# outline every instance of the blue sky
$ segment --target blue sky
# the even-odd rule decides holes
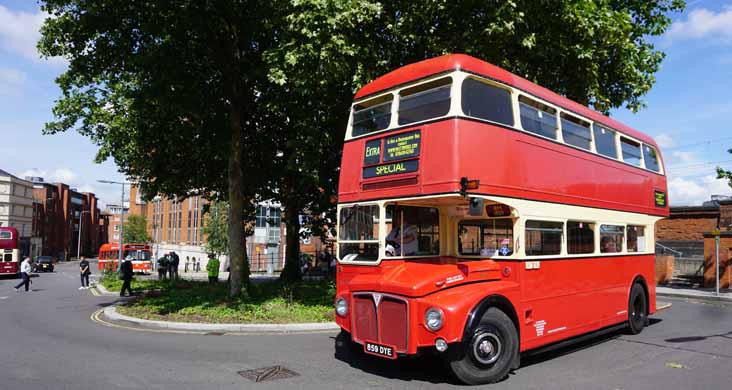
[[[672,205],[699,204],[714,194],[732,195],[732,191],[725,182],[715,179],[714,167],[719,165],[732,170],[732,156],[725,151],[732,148],[732,16],[732,1],[689,1],[685,13],[672,15],[674,23],[665,35],[655,40],[658,47],[668,54],[656,76],[657,82],[645,99],[648,107],[635,114],[624,110],[616,110],[611,114],[622,122],[655,137],[661,146],[668,172],[670,201]],[[54,135],[41,135],[42,124],[52,119],[51,108],[60,91],[53,79],[65,69],[64,61],[59,59],[43,60],[36,55],[35,44],[39,35],[37,31],[44,18],[35,2],[24,0],[0,0],[0,143],[0,168],[20,176],[31,174],[44,177],[49,181],[63,181],[82,190],[96,193],[103,203],[119,202],[119,187],[96,183],[98,179],[123,180],[112,161],[101,164],[92,163],[97,149],[88,139],[73,132]]]

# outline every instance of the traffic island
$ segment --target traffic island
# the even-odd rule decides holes
[[[228,286],[224,284],[211,284],[204,282],[178,280],[174,283],[154,281],[137,287],[133,281],[133,289],[147,287],[155,288],[142,291],[132,300],[105,309],[104,316],[109,320],[135,324],[136,326],[168,329],[225,332],[286,332],[336,329],[332,304],[335,289],[333,281],[302,282],[286,286],[277,280],[250,285],[248,294],[233,298],[228,297]],[[119,287],[115,281],[102,278],[99,284],[111,294],[118,294]]]

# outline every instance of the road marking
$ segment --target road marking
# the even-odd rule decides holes
[[[672,306],[672,303],[664,303],[658,304],[657,302],[657,306],[656,311],[657,312],[668,309],[669,308]]]
[[[6,296],[0,296],[0,300],[8,299],[10,297]]]

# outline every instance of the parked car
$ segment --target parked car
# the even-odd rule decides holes
[[[53,257],[49,256],[39,256],[36,260],[34,266],[34,272],[54,272],[54,264],[55,262]]]

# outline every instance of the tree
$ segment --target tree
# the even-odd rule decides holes
[[[232,279],[230,295],[240,295],[242,285],[247,286],[249,273],[245,255],[244,223],[253,215],[256,194],[268,192],[261,187],[271,149],[266,147],[270,121],[259,100],[268,83],[260,58],[273,40],[270,24],[274,8],[269,1],[207,1],[185,0],[163,3],[151,0],[130,2],[74,0],[45,0],[41,8],[53,16],[44,22],[39,51],[46,56],[64,56],[69,62],[68,69],[56,79],[63,94],[52,109],[56,120],[46,124],[45,133],[55,133],[75,129],[99,145],[97,161],[113,158],[123,173],[141,183],[141,189],[146,198],[159,194],[184,198],[193,192],[204,194],[209,198],[229,201],[229,226]],[[261,168],[242,174],[242,166]]]
[[[247,280],[243,230],[245,219],[251,217],[258,198],[282,200],[288,232],[287,259],[283,278],[288,281],[299,278],[299,214],[304,211],[334,215],[330,197],[336,193],[340,154],[353,92],[375,77],[402,65],[451,52],[464,52],[491,62],[603,112],[623,105],[635,111],[643,106],[642,96],[650,89],[663,56],[647,39],[662,34],[671,22],[667,14],[684,8],[680,0],[606,0],[593,2],[574,0],[553,1],[539,0],[488,1],[417,0],[380,2],[373,0],[258,0],[179,1],[43,0],[43,9],[54,17],[44,23],[39,49],[46,56],[63,56],[69,60],[69,69],[57,79],[63,95],[53,107],[56,120],[46,125],[47,134],[76,129],[101,146],[97,159],[113,158],[124,173],[141,182],[143,193],[185,196],[193,191],[230,202],[230,251],[234,276],[241,267]],[[233,279],[231,295],[239,294],[239,283]]]
[[[124,224],[123,238],[125,243],[147,243],[151,241],[147,231],[147,222],[145,216],[132,214],[128,216],[128,217]]]
[[[324,211],[333,218],[333,205],[328,201],[336,192],[341,148],[353,93],[367,82],[400,66],[448,53],[466,53],[493,63],[577,101],[607,113],[611,108],[623,106],[635,111],[644,106],[641,98],[651,87],[664,55],[648,42],[648,37],[661,35],[671,23],[667,13],[683,10],[684,2],[675,0],[637,1],[615,0],[592,2],[571,0],[557,1],[518,0],[510,1],[399,0],[386,2],[354,0],[301,0],[289,2],[283,13],[287,23],[276,45],[264,53],[270,80],[280,86],[283,99],[270,102],[288,121],[289,126],[280,133],[281,156],[277,160],[281,181],[276,185],[285,208],[288,243],[284,279],[296,279],[299,271],[298,214],[307,209],[317,215]]]
[[[206,238],[206,251],[218,255],[229,255],[229,227],[228,218],[229,208],[227,202],[213,202],[210,206],[206,215],[205,222],[203,228],[203,233]]]
[[[717,179],[725,179],[728,181],[728,185],[732,188],[732,171],[729,171],[719,167],[716,168],[717,175]],[[728,153],[732,154],[732,149],[728,149]]]

